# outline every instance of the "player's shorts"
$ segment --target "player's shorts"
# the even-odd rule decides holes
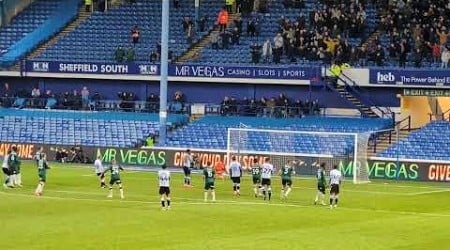
[[[330,190],[330,194],[337,194],[335,195],[339,194],[339,185],[337,184],[332,184]]]
[[[261,182],[261,178],[253,177],[252,179],[253,181],[254,186],[256,184],[260,184]]]
[[[105,177],[105,173],[96,173],[96,175],[102,179]]]
[[[292,180],[290,179],[282,179],[282,185],[284,186],[288,185],[286,186],[291,186],[292,184]]]
[[[170,187],[168,187],[160,186],[159,190],[159,194],[162,195],[164,194],[168,196],[170,193]]]
[[[12,167],[9,168],[9,172],[11,176],[12,175],[17,174],[17,167],[10,166]]]
[[[184,174],[185,175],[190,175],[191,173],[191,171],[189,167],[184,166],[183,168]]]
[[[265,186],[264,185],[270,186],[271,184],[271,179],[262,178],[261,185]]]
[[[214,190],[215,188],[214,183],[212,182],[206,182],[204,188],[204,190]]]
[[[232,182],[235,184],[240,184],[241,182],[241,177],[231,177]]]
[[[46,171],[44,170],[39,170],[38,173],[39,181],[42,182],[46,182]]]
[[[8,176],[10,175],[10,172],[8,168],[2,168],[3,173]]]
[[[324,185],[318,184],[318,191],[322,193],[323,194],[325,194],[325,190],[326,188]]]
[[[112,178],[109,183],[110,185],[117,184],[121,184],[121,180],[117,178]]]

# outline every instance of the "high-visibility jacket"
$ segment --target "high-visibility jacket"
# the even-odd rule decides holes
[[[226,5],[233,5],[234,4],[234,0],[227,0],[225,1]]]
[[[221,24],[227,24],[228,22],[228,12],[226,10],[222,10],[219,12],[218,19],[218,23]]]
[[[85,0],[85,5],[92,5],[92,0]]]
[[[330,69],[332,76],[336,76],[336,77],[340,75],[341,74],[341,70],[342,71],[340,66],[336,64],[333,64]]]

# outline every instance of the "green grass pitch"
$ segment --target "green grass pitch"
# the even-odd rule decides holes
[[[280,201],[280,178],[273,178],[274,197],[270,203],[253,197],[250,178],[244,178],[240,198],[233,197],[231,181],[216,180],[217,203],[203,203],[203,183],[200,175],[193,175],[194,188],[188,189],[182,188],[182,174],[173,174],[172,187],[172,210],[164,211],[160,210],[156,173],[125,171],[122,175],[125,191],[125,200],[120,200],[117,188],[113,199],[106,198],[108,190],[99,188],[98,180],[91,168],[53,164],[47,175],[47,184],[42,197],[34,197],[33,191],[37,183],[37,171],[32,162],[23,164],[23,188],[0,190],[0,249],[175,249],[370,249],[445,249],[448,245],[450,222],[450,188],[448,184],[374,181],[370,184],[354,185],[349,181],[344,182],[338,208],[331,210],[327,207],[311,205],[317,190],[314,179],[294,179],[294,188],[287,201]]]

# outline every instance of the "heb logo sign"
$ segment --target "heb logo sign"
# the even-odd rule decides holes
[[[377,82],[380,83],[395,83],[396,78],[392,72],[388,72],[387,74],[384,74],[380,72],[377,72]]]

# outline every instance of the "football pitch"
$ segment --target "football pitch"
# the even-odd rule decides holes
[[[448,245],[450,226],[450,184],[374,181],[369,184],[353,185],[349,179],[342,184],[338,208],[330,210],[328,206],[313,205],[316,189],[316,180],[305,178],[294,178],[294,188],[287,201],[280,201],[280,178],[273,178],[273,196],[270,202],[254,197],[250,177],[244,177],[241,189],[242,197],[233,197],[231,180],[216,180],[217,203],[203,202],[203,182],[200,175],[193,175],[193,188],[184,188],[182,175],[174,172],[171,183],[172,199],[172,210],[161,211],[156,173],[148,172],[125,171],[121,175],[125,190],[125,199],[121,200],[116,186],[113,199],[106,198],[108,189],[101,189],[97,178],[91,168],[72,165],[51,165],[52,169],[47,172],[47,184],[41,197],[32,195],[37,183],[37,171],[33,163],[27,161],[22,168],[24,187],[0,190],[0,249],[215,249],[445,249]]]

